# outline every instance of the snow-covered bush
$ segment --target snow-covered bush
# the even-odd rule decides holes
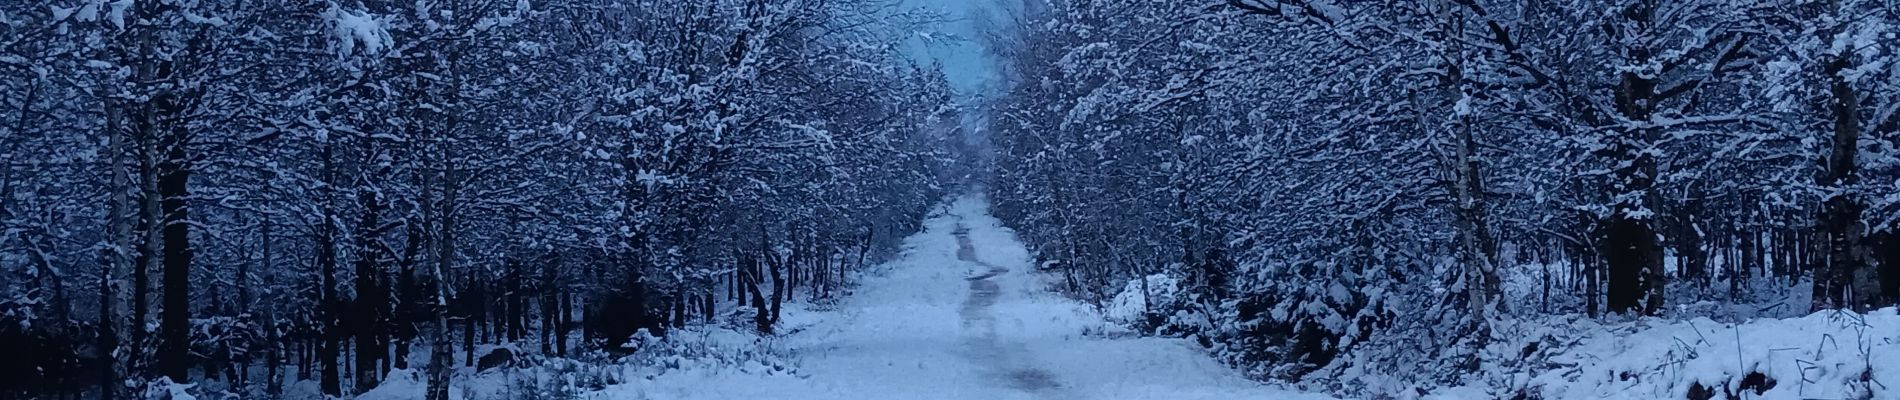
[[[1485,351],[1487,383],[1494,391],[1515,390],[1528,398],[1681,399],[1740,398],[1763,399],[1877,399],[1900,398],[1900,366],[1900,315],[1892,307],[1863,314],[1844,311],[1823,311],[1796,318],[1755,320],[1741,323],[1723,323],[1705,318],[1675,319],[1646,318],[1605,322],[1571,316],[1516,321]]]
[[[205,388],[198,384],[185,384],[177,383],[166,377],[160,377],[156,379],[144,382],[135,393],[135,399],[142,400],[239,400],[241,396],[225,391],[218,391]]]
[[[253,324],[249,317],[221,317],[197,318],[191,319],[190,344],[191,353],[206,370],[207,375],[225,374],[234,376],[239,373],[239,364],[254,360],[253,350],[264,340],[262,330]]]
[[[752,373],[793,375],[797,369],[789,352],[774,343],[774,338],[764,337],[742,330],[688,328],[673,331],[665,338],[657,338],[647,335],[634,339],[641,345],[638,351],[621,359],[625,365],[637,368],[639,377],[646,379],[678,370],[734,369]]]
[[[1169,325],[1167,319],[1178,311],[1185,312],[1185,297],[1181,292],[1179,279],[1165,274],[1153,274],[1144,278],[1129,281],[1121,291],[1114,296],[1106,306],[1105,314],[1114,322],[1122,324],[1141,332],[1153,334],[1168,334],[1161,332],[1164,326]]]

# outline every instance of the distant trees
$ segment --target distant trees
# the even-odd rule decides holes
[[[431,398],[446,398],[453,362],[473,363],[476,345],[539,341],[543,354],[568,355],[577,348],[614,350],[637,330],[722,322],[728,313],[776,310],[777,306],[718,294],[768,285],[775,305],[800,293],[823,299],[842,286],[847,272],[890,250],[963,173],[945,148],[961,134],[947,84],[936,68],[911,65],[881,30],[887,19],[908,17],[873,1],[742,0],[638,5],[612,1],[273,1],[123,2],[74,0],[0,6],[0,141],[0,233],[0,340],[38,346],[4,367],[16,376],[0,394],[118,396],[119,381],[219,382],[199,389],[276,396],[288,380],[316,380],[325,394],[339,396],[371,390],[390,370],[407,368],[415,346],[427,347]],[[747,260],[770,260],[779,282],[763,282]],[[264,380],[246,380],[260,366]]]
[[[1399,368],[1426,360],[1472,369],[1495,321],[1540,313],[1670,314],[1693,302],[1775,302],[1791,288],[1812,289],[1815,309],[1892,306],[1894,209],[1882,202],[1896,193],[1893,146],[1900,145],[1900,130],[1872,127],[1895,117],[1892,63],[1895,29],[1900,9],[1870,1],[1750,3],[1628,0],[1521,3],[1492,1],[1372,2],[1234,0],[1199,8],[1148,1],[1025,1],[997,41],[1011,84],[989,111],[997,157],[989,187],[999,216],[1014,226],[1068,292],[1102,302],[1137,277],[1163,273],[1185,279],[1193,295],[1184,310],[1151,310],[1149,333],[1194,336],[1262,377],[1301,378],[1318,369]],[[1456,379],[1455,370],[1411,370],[1422,382]]]

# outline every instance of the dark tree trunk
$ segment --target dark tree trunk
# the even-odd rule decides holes
[[[507,319],[509,326],[509,340],[512,342],[521,340],[527,336],[527,327],[526,323],[528,302],[528,292],[526,284],[526,274],[525,267],[519,259],[515,259],[510,266],[510,286],[508,296]]]
[[[113,383],[119,381],[118,374],[117,352],[120,338],[115,326],[122,322],[116,319],[114,310],[119,304],[116,291],[117,282],[114,275],[132,267],[128,252],[132,233],[130,220],[130,204],[127,194],[132,188],[129,174],[125,167],[124,156],[127,141],[120,127],[120,108],[113,101],[107,101],[105,108],[105,132],[108,137],[108,157],[112,180],[110,188],[112,194],[108,196],[108,216],[105,231],[109,246],[100,250],[99,295],[96,346],[100,355],[100,400],[111,400],[116,397],[119,385]]]
[[[190,244],[190,223],[187,204],[189,193],[188,185],[190,172],[182,127],[175,127],[170,137],[163,145],[167,157],[159,164],[159,191],[163,220],[163,309],[161,313],[161,345],[159,349],[159,370],[176,382],[187,382],[189,377],[189,314],[190,272],[193,254]],[[179,112],[176,105],[160,102],[159,107],[174,110],[167,115],[175,115]]]
[[[447,282],[445,274],[448,269],[453,251],[452,242],[437,243],[438,256],[443,258],[436,261],[430,280],[436,290],[432,293],[437,301],[430,301],[427,309],[430,316],[431,324],[430,360],[427,366],[427,387],[426,400],[449,400],[449,388],[450,372],[453,361],[451,330],[449,323],[449,306],[446,302],[447,296]],[[473,346],[465,346],[470,352],[467,358],[473,360],[472,352]],[[437,238],[437,240],[448,240],[452,238]]]
[[[1822,261],[1815,266],[1813,310],[1848,307],[1864,310],[1875,306],[1881,296],[1878,281],[1866,252],[1862,247],[1861,206],[1856,198],[1846,192],[1828,197],[1824,202],[1820,225],[1825,237],[1825,252],[1821,255]],[[1824,173],[1817,183],[1822,187],[1846,189],[1858,183],[1855,161],[1861,129],[1859,95],[1841,73],[1853,67],[1852,52],[1831,56],[1822,73],[1830,82],[1829,109],[1834,116],[1829,157],[1825,160]]]
[[[1775,278],[1787,278],[1792,281],[1795,275],[1792,257],[1786,256],[1795,247],[1795,243],[1788,239],[1792,234],[1792,230],[1785,228],[1771,229],[1764,241],[1760,244],[1764,265],[1768,267]]]
[[[356,296],[351,329],[355,336],[355,379],[353,387],[356,393],[361,394],[377,386],[379,377],[377,364],[387,349],[380,343],[381,327],[386,324],[383,309],[386,302],[382,286],[377,278],[381,276],[381,269],[378,260],[381,256],[376,240],[376,230],[380,228],[380,216],[382,205],[376,193],[370,190],[360,190],[357,195],[357,200],[363,209],[357,237],[357,257],[354,281]]]
[[[1738,235],[1731,242],[1734,247],[1738,258],[1732,263],[1739,271],[1733,277],[1742,281],[1736,284],[1744,291],[1751,286],[1755,279],[1769,275],[1768,274],[1756,250],[1752,248],[1759,239],[1759,233],[1756,227],[1737,227]]]
[[[1704,239],[1695,216],[1702,215],[1700,192],[1691,191],[1676,214],[1676,222],[1674,240],[1680,273],[1681,277],[1706,286],[1711,275],[1707,264],[1708,258],[1705,249]]]
[[[117,303],[114,297],[112,277],[113,268],[118,266],[116,250],[111,249],[101,250],[108,262],[101,265],[98,281],[100,285],[96,345],[99,349],[101,389],[99,399],[104,400],[111,400],[115,398],[118,385],[112,384],[118,381],[114,354],[118,344],[118,335],[112,327],[118,323],[114,318],[113,308]]]
[[[543,262],[539,285],[541,320],[540,348],[543,354],[551,354],[556,329],[560,323],[560,315],[559,290],[557,290],[558,272],[560,257],[556,254],[550,253]]]
[[[807,257],[807,248],[803,245],[795,244],[793,253],[786,261],[783,267],[784,268],[785,280],[781,292],[788,293],[794,291],[798,284],[798,272]]]
[[[311,371],[314,369],[312,344],[315,339],[314,337],[307,337],[307,332],[292,333],[296,335],[297,367],[298,367],[297,380],[302,381],[306,381],[312,379]]]
[[[433,301],[427,302],[432,324],[430,361],[427,367],[428,382],[425,400],[449,400],[450,371],[453,361],[451,330],[449,323],[449,273],[456,253],[453,228],[455,220],[451,211],[455,197],[451,191],[445,191],[440,203],[431,207],[439,207],[433,225],[425,222],[425,226],[433,226],[436,230],[433,246],[435,254],[434,267],[429,275],[429,282],[432,286]],[[466,360],[474,361],[472,321],[465,319],[464,329]],[[426,190],[423,203],[429,203]]]
[[[474,349],[477,338],[476,315],[480,313],[480,307],[479,300],[471,296],[473,291],[473,284],[465,284],[464,297],[457,301],[462,304],[463,312],[463,333],[464,361],[465,367],[473,367],[475,359]]]
[[[567,357],[568,342],[568,329],[572,325],[573,305],[573,295],[570,293],[562,293],[560,296],[560,315],[554,328],[554,332],[557,354],[563,357]]]
[[[340,321],[342,311],[337,292],[337,265],[335,221],[335,212],[324,197],[317,237],[318,266],[320,270],[320,298],[318,304],[318,327],[320,339],[317,356],[322,369],[320,388],[325,395],[339,398],[342,394],[339,358],[340,354]],[[331,146],[327,145],[320,151],[323,167],[324,183],[334,182],[334,169]]]
[[[154,195],[141,199],[142,205],[139,209],[135,231],[140,233],[139,244],[135,246],[137,250],[131,268],[132,281],[130,331],[129,367],[139,367],[147,341],[147,332],[146,328],[149,314],[149,301],[151,289],[149,272],[155,259],[150,242],[155,241],[157,206]],[[152,168],[145,163],[141,163],[141,170]],[[147,173],[142,172],[141,177],[151,177]],[[155,189],[146,193],[155,193]]]
[[[388,325],[389,336],[394,343],[394,350],[392,357],[393,369],[409,369],[408,357],[419,332],[418,324],[433,324],[434,291],[425,291],[419,279],[417,265],[425,238],[425,224],[410,218],[407,222],[405,244],[394,286],[391,292],[395,298],[393,302],[396,308],[392,313],[391,321]]]
[[[1896,305],[1895,303],[1900,301],[1900,234],[1895,231],[1898,227],[1888,227],[1886,230],[1872,235],[1871,242],[1874,254],[1878,261],[1880,282],[1885,299],[1879,300],[1888,305]]]
[[[1649,150],[1657,140],[1657,130],[1653,128],[1626,128],[1619,130],[1604,151],[1613,167],[1612,214],[1606,222],[1604,254],[1608,269],[1607,290],[1607,305],[1610,312],[1653,314],[1661,309],[1664,286],[1661,255],[1655,224],[1660,212],[1654,185],[1658,172],[1657,161]],[[1650,121],[1654,110],[1656,78],[1625,70],[1615,91],[1616,111],[1630,121]],[[1655,12],[1655,3],[1644,2],[1631,5],[1623,13],[1626,18],[1642,22],[1650,20]],[[1634,48],[1624,49],[1637,64],[1650,61],[1650,50],[1637,43]]]
[[[1591,232],[1587,236],[1571,243],[1568,249],[1573,258],[1573,264],[1577,265],[1581,272],[1580,281],[1583,287],[1586,314],[1594,318],[1600,315],[1602,296],[1603,274],[1602,261],[1599,257],[1600,252],[1594,251],[1595,247],[1590,243],[1600,239],[1594,231],[1598,228],[1591,228]]]
[[[783,271],[784,267],[789,262],[772,262],[770,266],[772,275],[773,293],[770,310],[770,321],[766,323],[768,327],[762,331],[768,332],[773,331],[769,325],[774,325],[780,320],[783,300],[787,297],[786,284]]]
[[[749,272],[746,280],[746,288],[750,296],[755,312],[754,321],[758,331],[763,335],[771,335],[773,323],[770,317],[769,310],[765,307],[766,301],[764,294],[758,286],[758,275],[760,271],[757,264],[762,262],[757,259],[741,260],[741,268]],[[770,255],[761,252],[761,258],[770,257]]]
[[[756,305],[752,301],[750,290],[756,288],[756,280],[752,278],[755,270],[753,264],[757,262],[743,253],[737,256],[738,262],[734,270],[734,277],[735,291],[739,292],[737,306],[742,308]]]
[[[598,315],[599,301],[599,293],[592,297],[590,297],[586,303],[582,305],[582,320],[580,324],[582,331],[582,337],[583,341],[592,340],[600,337],[601,334],[595,324]]]
[[[134,119],[141,192],[136,231],[139,235],[132,273],[133,277],[131,344],[128,368],[143,368],[148,361],[144,356],[144,351],[149,348],[148,327],[152,286],[150,274],[161,258],[159,249],[165,215],[161,208],[162,197],[159,187],[159,176],[163,125],[156,106],[156,98],[141,105],[139,117]],[[158,68],[161,62],[156,60],[155,33],[149,27],[140,31],[140,59],[137,82],[154,82],[160,78]],[[157,4],[141,4],[140,17],[149,20],[159,18]]]
[[[1656,250],[1655,234],[1647,222],[1614,215],[1609,221],[1605,253],[1609,269],[1607,284],[1607,311],[1618,313],[1633,312],[1648,314],[1655,312],[1648,303],[1657,302],[1651,290],[1657,283],[1652,281],[1651,271],[1659,261],[1650,257]]]
[[[266,306],[262,307],[261,324],[265,331],[263,336],[264,342],[263,356],[266,357],[265,394],[269,397],[280,396],[282,387],[281,371],[284,355],[284,337],[278,334],[275,306],[270,304],[276,298],[267,291]],[[274,249],[273,224],[268,216],[263,219],[260,234],[261,265],[264,272],[264,288],[274,289],[276,285],[274,265]]]
[[[166,86],[176,78],[177,54],[160,58],[155,26],[143,26],[139,31],[141,64],[136,79],[148,98],[137,127],[153,145],[150,156],[152,191],[147,192],[147,202],[155,198],[157,208],[150,217],[162,248],[159,252],[162,286],[157,371],[177,382],[187,382],[189,377],[189,281],[193,252],[190,246],[190,220],[188,212],[190,165],[187,147],[188,139],[186,107],[178,88]],[[154,2],[139,4],[136,12],[143,23],[156,23],[170,17],[175,5]]]

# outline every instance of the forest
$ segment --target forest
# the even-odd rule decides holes
[[[458,399],[895,398],[1343,398],[1398,399],[1900,398],[1900,160],[1900,2],[1887,0],[992,0],[964,17],[908,0],[55,0],[0,3],[0,354],[0,399]],[[999,80],[975,90],[954,84],[941,60],[917,56],[918,44],[974,43]],[[993,393],[907,385],[909,373]],[[925,34],[950,23],[976,26],[973,36]],[[742,397],[705,388],[776,390]],[[1091,391],[1160,386],[1153,393]],[[838,370],[879,385],[835,378]]]
[[[1149,290],[1150,275],[1180,281],[1170,304],[1149,304],[1140,326],[1149,333],[1197,337],[1254,376],[1351,386],[1353,375],[1377,370],[1410,381],[1457,383],[1490,362],[1480,352],[1499,331],[1553,316],[1787,317],[1825,310],[1872,310],[1900,302],[1900,18],[1895,1],[1811,0],[1730,2],[1693,0],[1421,1],[1233,0],[1200,6],[1136,0],[1034,2],[1013,32],[995,35],[1014,84],[990,110],[997,215],[1016,228],[1067,293],[1104,304],[1126,288]]]
[[[289,382],[315,380],[330,397],[367,392],[391,369],[425,368],[432,374],[430,399],[444,399],[454,351],[472,366],[479,346],[536,338],[538,354],[567,355],[581,348],[615,350],[638,329],[658,331],[711,319],[732,306],[755,309],[758,329],[769,332],[779,304],[790,297],[832,297],[850,273],[888,252],[948,188],[959,121],[941,72],[905,60],[871,24],[931,18],[860,1],[795,2],[449,1],[76,1],[0,3],[0,216],[0,342],[7,343],[0,398],[135,398],[154,381],[216,383],[232,392],[274,397]],[[432,353],[428,366],[407,364],[419,348]]]

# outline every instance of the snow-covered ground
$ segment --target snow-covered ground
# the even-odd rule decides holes
[[[606,390],[615,398],[702,399],[1326,399],[1330,397],[1284,391],[1244,379],[1182,340],[1151,338],[1108,339],[1098,334],[1116,330],[1090,307],[1043,290],[1041,278],[1031,273],[1029,256],[1011,232],[987,214],[986,204],[979,198],[963,198],[926,222],[926,230],[908,239],[906,253],[864,279],[862,288],[832,311],[803,313],[786,328],[797,331],[778,342],[794,355],[795,371],[789,374],[749,373],[740,369],[670,373]],[[959,258],[959,233],[967,230],[968,251]]]
[[[1764,399],[1900,399],[1900,318],[1892,307],[1863,314],[1841,311],[1823,311],[1796,318],[1754,320],[1741,323],[1723,323],[1704,318],[1677,320],[1654,318],[1606,323],[1584,318],[1557,318],[1512,324],[1506,334],[1527,340],[1500,344],[1494,353],[1516,353],[1517,357],[1495,354],[1491,359],[1536,363],[1550,368],[1492,382],[1492,392],[1506,392],[1502,386],[1519,386],[1546,399],[1688,399],[1729,398]]]
[[[841,303],[818,310],[805,303],[788,304],[778,337],[760,337],[741,328],[700,327],[675,331],[670,337],[616,363],[590,364],[555,359],[524,368],[459,374],[453,392],[457,399],[570,398],[606,400],[785,399],[1142,399],[1258,399],[1321,400],[1333,397],[1278,388],[1245,379],[1184,339],[1134,338],[1096,309],[1044,290],[1049,285],[1033,270],[1024,246],[992,217],[980,197],[956,201],[926,221],[926,230],[907,239],[903,255],[868,272],[857,291]],[[1451,400],[1510,398],[1545,399],[1895,399],[1900,382],[1900,314],[1887,309],[1866,314],[1831,311],[1800,317],[1723,323],[1703,318],[1590,319],[1572,315],[1496,322],[1498,339],[1484,351],[1484,367],[1471,373],[1464,386],[1429,388],[1366,370],[1339,376],[1371,398]],[[396,371],[379,387],[359,400],[409,399],[421,395],[421,378],[410,371]],[[1163,278],[1150,286],[1173,285]]]

